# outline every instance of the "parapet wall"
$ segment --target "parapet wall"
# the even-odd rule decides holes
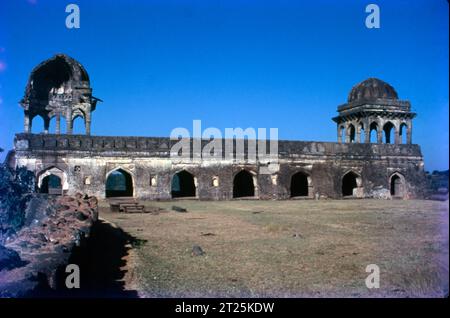
[[[17,134],[15,138],[15,152],[38,152],[67,154],[85,152],[93,155],[116,156],[133,156],[133,153],[139,156],[166,158],[170,157],[170,148],[179,141],[164,137],[128,137],[106,136],[66,135],[38,134]],[[413,144],[390,144],[356,143],[315,142],[303,141],[292,141],[280,140],[278,144],[278,152],[279,158],[295,158],[301,156],[329,156],[359,158],[369,158],[374,159],[382,157],[415,157],[419,159],[422,155],[419,145]],[[225,158],[226,142],[231,140],[221,139],[223,153],[221,158]],[[269,153],[270,143],[266,140],[266,152]],[[202,149],[210,141],[202,140]],[[244,147],[245,155],[248,156],[247,147]],[[234,154],[236,151],[236,142],[233,146]],[[190,140],[192,150],[193,139]],[[246,146],[248,141],[244,141]],[[258,141],[256,145],[258,150]]]

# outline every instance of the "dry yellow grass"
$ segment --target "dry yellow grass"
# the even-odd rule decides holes
[[[133,250],[133,263],[128,265],[141,295],[147,297],[212,297],[216,296],[245,297],[441,297],[448,293],[448,258],[449,254],[448,227],[448,202],[422,201],[345,200],[245,201],[211,202],[186,200],[170,202],[146,202],[145,205],[162,207],[169,210],[173,204],[189,209],[187,213],[168,212],[157,215],[111,213],[104,202],[100,211],[100,216],[116,224],[129,234],[147,242],[135,246]],[[367,264],[378,264],[381,272],[379,289],[368,289],[365,285]],[[202,256],[191,256],[192,245],[200,245],[206,254]]]

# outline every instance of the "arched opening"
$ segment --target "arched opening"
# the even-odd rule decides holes
[[[73,118],[72,123],[72,133],[75,134],[84,134],[85,132],[85,126],[84,119],[81,115],[77,115],[77,116]]]
[[[40,193],[44,193],[52,195],[62,195],[62,182],[61,178],[55,175],[51,174],[46,176],[42,179],[42,182],[39,190]]]
[[[172,198],[185,197],[196,197],[196,189],[193,175],[188,172],[184,170],[175,174],[172,179],[171,188],[171,192]]]
[[[370,143],[376,143],[378,142],[377,138],[378,131],[378,127],[377,123],[373,122],[372,124],[371,122],[369,134],[370,138],[369,139]]]
[[[60,132],[61,134],[65,134],[67,133],[67,129],[66,120],[64,116],[61,116],[60,119]]]
[[[49,133],[52,134],[56,134],[57,132],[57,119],[58,115],[53,115],[50,120],[49,123]],[[63,115],[59,115],[59,132],[60,134],[64,134],[67,133],[66,126],[66,120],[64,116]]]
[[[40,133],[44,132],[45,128],[44,127],[44,119],[42,116],[38,115],[37,115],[31,119],[31,132],[34,133]]]
[[[390,181],[390,192],[391,196],[396,197],[403,197],[404,193],[404,184],[403,179],[400,175],[396,174],[393,174]]]
[[[339,135],[341,139],[341,142],[345,142],[346,138],[345,140],[346,137],[345,136],[345,130],[344,126],[340,126],[339,129]]]
[[[291,178],[291,186],[290,184],[291,197],[306,197],[309,195],[308,190],[309,190],[308,185],[308,177],[305,173],[301,172],[296,172]]]
[[[50,134],[55,134],[56,132],[56,116],[54,116],[50,118],[49,123],[49,130],[48,130]]]
[[[354,196],[354,188],[355,190],[358,186],[357,178],[358,180],[359,176],[355,173],[351,171],[344,175],[344,176],[342,180],[342,194],[344,197],[349,196]]]
[[[255,188],[253,180],[253,177],[251,173],[245,170],[243,170],[236,174],[234,178],[233,183],[233,198],[246,197],[254,197],[255,195]]]
[[[399,134],[400,140],[398,141],[402,144],[407,144],[407,131],[408,127],[407,124],[403,123],[402,123],[399,128]]]
[[[37,182],[38,192],[42,193],[57,194],[61,194],[68,190],[68,186],[67,175],[63,170],[57,167],[53,166],[42,171],[37,174]]]
[[[360,138],[360,142],[363,143],[365,142],[365,134],[364,127],[363,123],[359,123],[359,128]]]
[[[348,126],[349,134],[349,141],[350,143],[354,143],[356,138],[355,128],[353,124],[351,124]]]
[[[133,182],[131,174],[121,169],[118,169],[111,172],[108,176],[106,180],[106,194],[105,192],[106,197],[128,197],[133,196]]]
[[[384,134],[384,138],[383,142],[387,144],[389,144],[393,143],[393,139],[395,139],[391,137],[393,137],[392,131],[394,130],[394,126],[391,122],[387,122],[384,126],[383,128]]]

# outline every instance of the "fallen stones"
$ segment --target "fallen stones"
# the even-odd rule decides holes
[[[187,212],[187,209],[180,207],[176,206],[172,206],[172,210],[174,211],[183,213]]]
[[[192,251],[191,255],[194,256],[201,256],[205,254],[205,253],[202,248],[198,245],[194,245],[192,249]]]
[[[45,197],[33,197],[28,203],[25,212],[25,217],[24,226],[32,226],[41,225],[44,219],[55,214],[54,202],[52,200]]]
[[[18,231],[15,239],[4,244],[0,253],[0,297],[23,297],[39,284],[30,280],[30,273],[40,273],[44,285],[54,289],[58,284],[58,272],[60,267],[67,265],[72,252],[76,246],[80,246],[86,243],[85,239],[89,236],[91,227],[98,217],[97,200],[93,197],[78,195],[73,197],[63,196],[55,198],[44,196],[35,199],[32,203],[28,204],[27,218],[29,226],[25,226]],[[21,266],[23,264],[27,265],[10,271],[14,267]]]
[[[216,236],[216,234],[209,232],[205,233],[202,233],[199,235],[204,236]]]
[[[376,199],[384,199],[386,200],[391,198],[391,195],[389,190],[380,186],[375,186],[371,192],[370,196]]]
[[[87,216],[83,213],[82,212],[78,212],[75,214],[77,219],[81,221],[83,221],[87,219],[89,217]]]
[[[0,271],[6,269],[8,270],[23,266],[23,265],[28,264],[22,260],[17,252],[13,250],[0,245]]]

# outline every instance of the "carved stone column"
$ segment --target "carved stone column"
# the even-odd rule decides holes
[[[364,126],[365,125],[364,129],[365,135],[365,141],[363,142],[367,143],[370,143],[370,125],[368,120],[365,120]]]
[[[85,125],[86,135],[90,135],[91,129],[91,113],[92,112],[88,111],[85,116],[86,116],[85,119]]]
[[[342,143],[341,129],[340,129],[341,127],[339,123],[337,126],[337,131],[338,143]]]
[[[66,124],[67,134],[72,134],[73,129],[72,112],[70,111],[68,111],[66,115]]]
[[[44,119],[44,134],[48,134],[49,133],[50,119],[47,115]]]
[[[24,120],[24,132],[27,133],[31,133],[31,126],[32,122],[30,121],[30,117],[28,113],[25,113]]]
[[[399,144],[401,143],[400,136],[400,128],[399,123],[396,123],[394,126],[395,140],[395,144]]]
[[[356,129],[356,141],[357,143],[361,143],[361,126],[358,122],[356,125],[355,131]]]
[[[380,144],[382,143],[382,137],[383,129],[379,127],[377,129],[377,143]]]
[[[59,112],[56,116],[56,128],[55,130],[56,134],[60,134],[60,115]]]
[[[408,123],[407,134],[407,142],[408,144],[412,144],[412,122],[411,119]]]

